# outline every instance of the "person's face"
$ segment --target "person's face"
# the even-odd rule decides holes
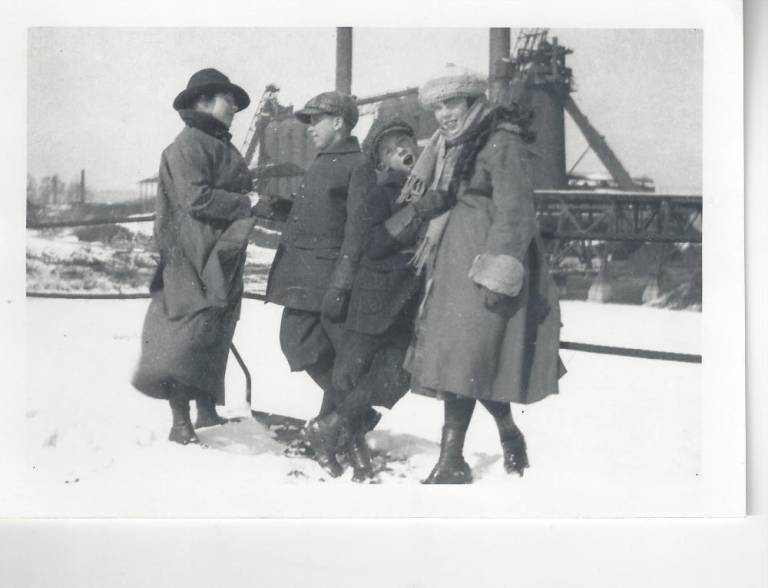
[[[404,133],[391,133],[384,136],[378,145],[377,158],[379,163],[379,167],[383,170],[396,170],[408,173],[411,171],[416,160],[418,149],[416,142],[412,137]]]
[[[309,134],[316,148],[321,150],[326,148],[333,144],[339,137],[344,125],[342,117],[321,113],[311,115],[309,125]]]
[[[217,93],[209,100],[201,99],[198,103],[198,109],[211,115],[222,123],[228,128],[231,126],[234,117],[238,110],[234,96],[230,91],[225,93]]]
[[[441,131],[446,135],[450,135],[454,133],[458,130],[466,115],[469,108],[469,103],[467,99],[463,97],[458,97],[437,103],[434,107],[435,116]]]

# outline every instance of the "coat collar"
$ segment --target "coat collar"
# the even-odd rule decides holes
[[[200,130],[213,137],[224,141],[229,142],[232,136],[229,132],[225,125],[211,115],[206,113],[191,109],[182,109],[178,111],[180,116],[187,126]]]
[[[360,146],[357,137],[353,136],[349,136],[333,144],[327,148],[319,152],[318,155],[325,154],[336,154],[357,153],[361,152]]]

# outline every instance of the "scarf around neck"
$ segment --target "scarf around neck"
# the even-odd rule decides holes
[[[192,109],[182,109],[177,112],[187,126],[203,131],[207,134],[226,142],[230,141],[232,136],[226,126],[220,121],[211,115],[207,113]]]
[[[397,203],[418,201],[428,189],[457,192],[459,179],[456,173],[456,164],[463,150],[469,146],[468,139],[474,136],[478,127],[492,110],[485,96],[480,96],[471,106],[460,126],[455,132],[447,136],[438,129],[433,135],[419,157],[398,198]],[[449,210],[430,221],[426,231],[411,261],[418,275],[426,265],[430,271],[435,251],[447,224],[451,211]]]

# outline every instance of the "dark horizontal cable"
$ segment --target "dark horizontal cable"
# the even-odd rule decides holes
[[[589,344],[565,341],[561,341],[560,348],[568,350],[610,355],[648,359],[683,362],[688,363],[702,363],[702,356],[700,355],[668,352],[629,348]]]
[[[80,226],[88,226],[112,224],[118,224],[138,222],[149,222],[155,220],[155,213],[145,215],[120,218],[80,220],[74,221],[29,222],[28,221],[25,228],[30,229],[63,228],[68,228]]]

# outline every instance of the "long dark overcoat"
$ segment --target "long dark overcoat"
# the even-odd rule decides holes
[[[180,111],[187,125],[163,153],[160,166],[155,227],[154,231],[160,254],[160,263],[151,287],[152,299],[144,323],[140,361],[133,379],[134,387],[152,397],[167,398],[167,383],[176,383],[195,391],[213,396],[219,403],[223,402],[224,380],[228,354],[240,308],[247,239],[253,227],[250,199],[245,195],[250,189],[251,181],[245,160],[231,143],[226,129],[212,117],[192,111]]]
[[[462,181],[458,191],[458,202],[452,210],[437,250],[431,282],[428,286],[422,314],[418,320],[416,340],[410,351],[407,366],[412,374],[413,391],[431,395],[442,392],[495,401],[530,403],[558,392],[558,377],[564,373],[559,358],[560,313],[557,290],[548,270],[535,215],[532,188],[524,167],[525,148],[515,126],[501,122],[478,153],[469,179]],[[493,311],[486,307],[480,283],[499,293],[509,293],[516,273],[524,275],[522,290]]]

